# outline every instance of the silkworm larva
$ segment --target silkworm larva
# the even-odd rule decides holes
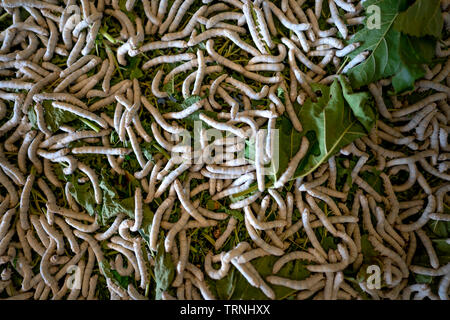
[[[190,241],[191,240],[186,237],[186,232],[185,230],[181,230],[178,235],[180,244],[180,253],[177,265],[176,264],[177,274],[174,281],[173,280],[172,286],[177,287],[181,285],[183,281],[184,273],[186,266],[187,268],[190,245]]]
[[[309,289],[319,282],[320,281],[324,279],[323,275],[319,274],[318,274],[308,277],[307,279],[298,281],[299,280],[292,280],[287,278],[283,278],[278,276],[270,276],[266,277],[266,280],[271,284],[284,286],[295,290],[305,290]]]
[[[270,245],[262,239],[260,237],[256,232],[256,231],[250,223],[248,219],[246,217],[245,220],[245,225],[251,238],[258,246],[266,251],[271,254],[277,256],[281,256],[285,252],[281,249]]]
[[[178,32],[174,32],[168,33],[161,37],[161,40],[165,41],[169,41],[183,38],[191,34],[195,27],[198,22],[198,17],[202,16],[205,11],[207,8],[207,6],[202,6],[196,11],[184,28],[184,29]]]
[[[230,217],[226,228],[219,238],[215,241],[215,245],[214,246],[216,250],[219,250],[223,245],[226,241],[236,226],[237,225],[237,221],[234,217]]]
[[[283,220],[275,220],[266,222],[258,221],[253,214],[250,207],[248,206],[244,207],[245,215],[254,228],[260,230],[264,230],[276,228],[281,228],[285,226],[287,221]]]
[[[136,50],[138,52],[129,52],[129,55],[133,57],[139,53],[147,52],[148,51],[160,49],[175,48],[179,48],[183,49],[188,47],[187,43],[185,41],[181,40],[173,40],[171,41],[158,41],[150,42],[141,46],[140,48]]]
[[[134,253],[135,253],[139,274],[140,272],[140,286],[143,290],[144,289],[148,283],[148,275],[147,268],[142,251],[142,242],[141,238],[136,238],[133,242]]]
[[[209,117],[202,113],[199,116],[200,119],[212,127],[217,129],[219,130],[231,132],[241,138],[245,139],[246,136],[243,130],[234,126],[225,123],[219,122]]]
[[[171,251],[176,234],[183,229],[189,219],[190,215],[184,208],[181,208],[181,216],[179,220],[175,223],[169,231],[165,239],[164,244],[166,252],[170,252]]]
[[[57,292],[58,284],[56,279],[50,274],[49,269],[49,261],[50,257],[53,253],[56,247],[56,242],[51,239],[49,244],[42,258],[40,265],[40,273],[47,286],[49,286],[54,294]]]
[[[331,17],[333,20],[333,22],[336,26],[344,39],[346,39],[348,35],[348,31],[347,27],[342,19],[340,18],[338,9],[334,0],[330,0],[329,3],[329,7],[331,15]],[[316,17],[317,15],[317,10],[316,12]]]
[[[191,53],[183,53],[181,54],[173,55],[169,55],[159,56],[150,60],[145,63],[142,67],[143,70],[147,70],[150,68],[159,64],[168,63],[175,63],[181,61],[189,61],[196,58],[195,54]]]
[[[310,24],[309,23],[305,23],[295,24],[290,21],[279,8],[276,7],[272,2],[266,1],[266,2],[271,10],[280,21],[287,29],[292,30],[296,32],[306,31],[310,28]]]
[[[161,218],[163,214],[169,206],[173,203],[175,199],[172,197],[167,197],[161,204],[156,211],[153,217],[153,219],[150,231],[149,242],[149,246],[151,250],[156,251],[157,249],[157,240],[159,232],[159,228],[161,220]]]
[[[417,229],[419,230],[415,230],[416,234],[417,234],[426,250],[427,253],[429,257],[430,264],[434,269],[438,269],[439,267],[439,261],[435,251],[432,245],[432,243],[428,236],[426,234],[422,229]]]
[[[218,54],[213,48],[214,44],[213,40],[209,39],[206,44],[206,48],[208,53],[214,61],[236,71],[240,73],[244,76],[256,81],[264,83],[276,83],[280,82],[280,76],[270,77],[265,77],[255,73],[246,70],[240,65]]]
[[[286,170],[285,171],[275,183],[273,188],[278,188],[283,186],[287,181],[291,179],[298,165],[301,160],[305,155],[309,147],[309,143],[308,139],[304,136],[302,139],[300,149],[290,161]]]

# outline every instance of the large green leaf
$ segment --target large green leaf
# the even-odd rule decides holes
[[[164,291],[168,290],[174,278],[175,274],[175,268],[172,260],[170,254],[165,252],[163,239],[158,243],[157,254],[155,258],[155,262],[154,273],[156,285],[156,300],[161,300],[161,295]]]
[[[297,169],[295,176],[303,176],[307,175],[313,171],[325,161],[326,161],[343,147],[368,134],[375,121],[375,115],[373,111],[367,103],[369,97],[368,93],[353,93],[342,76],[339,80],[335,80],[331,87],[318,84],[313,85],[313,90],[320,91],[320,97],[315,103],[310,99],[307,100],[300,111],[299,118],[303,125],[303,130],[306,134],[312,130],[317,138],[318,152],[314,153],[312,152],[305,158]]]
[[[396,92],[401,92],[412,88],[415,81],[424,76],[424,71],[421,65],[429,62],[428,56],[429,48],[424,48],[421,43],[427,43],[428,38],[414,38],[432,34],[439,39],[442,28],[442,18],[433,20],[413,19],[419,6],[425,10],[424,14],[431,17],[435,15],[434,4],[423,4],[429,0],[419,0],[411,7],[407,8],[408,0],[366,0],[363,5],[366,9],[375,5],[380,9],[380,28],[369,28],[367,25],[352,38],[351,42],[359,42],[363,44],[350,54],[351,58],[364,51],[370,51],[369,56],[365,61],[351,69],[348,73],[352,86],[357,88],[394,75],[393,85]]]
[[[395,29],[406,34],[417,37],[432,36],[439,38],[441,37],[441,33],[443,26],[443,20],[440,5],[440,0],[418,0],[404,12],[400,13],[394,24]]]
[[[425,71],[422,66],[425,63],[430,63],[434,52],[434,43],[428,39],[425,38],[421,39],[403,35],[400,36],[400,53],[401,64],[399,69],[393,78],[392,83],[396,92],[401,92],[414,89],[414,82],[418,79],[422,78],[425,74]]]
[[[353,86],[359,87],[376,81],[379,79],[394,75],[398,69],[400,60],[399,52],[400,32],[394,30],[393,25],[399,13],[399,9],[402,1],[394,0],[369,0],[364,2],[363,6],[366,8],[376,4],[380,9],[380,14],[381,24],[379,29],[369,29],[367,26],[353,36],[351,42],[360,42],[364,43],[350,56],[354,56],[364,51],[371,51],[369,57],[362,63],[350,70],[349,75]]]

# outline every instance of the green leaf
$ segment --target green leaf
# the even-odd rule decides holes
[[[129,276],[121,276],[116,270],[112,270],[110,266],[108,261],[104,261],[99,263],[100,269],[104,275],[108,278],[109,278],[115,282],[123,288],[126,289],[128,288],[128,284],[132,281]]]
[[[165,252],[164,246],[164,242],[165,241],[161,240],[158,245],[157,250],[157,254],[155,260],[155,264],[154,271],[156,286],[156,300],[161,300],[161,295],[164,291],[168,290],[174,278],[175,274],[175,268],[172,260],[170,254]]]
[[[185,109],[191,106],[195,103],[201,100],[202,99],[201,97],[196,95],[192,95],[185,99],[180,105],[181,109]]]
[[[414,274],[414,277],[417,283],[430,284],[432,282],[433,278],[432,276],[418,274]]]
[[[162,91],[168,93],[166,94],[172,95],[176,92],[175,91],[174,77],[172,77],[169,82],[163,85]]]
[[[363,3],[363,7],[367,8],[372,5],[377,5],[380,9],[380,14],[381,24],[379,29],[369,29],[367,26],[354,35],[351,42],[364,42],[361,46],[350,55],[353,57],[364,51],[371,51],[369,57],[362,63],[351,69],[348,74],[350,78],[351,82],[354,87],[359,87],[376,81],[380,79],[394,75],[398,69],[400,60],[399,53],[399,46],[400,32],[394,30],[392,27],[399,12],[401,1],[395,0],[368,0]]]
[[[376,121],[376,116],[372,108],[368,105],[369,96],[367,92],[353,93],[353,90],[348,82],[340,75],[339,80],[342,87],[342,91],[345,99],[349,105],[352,110],[354,115],[364,127],[367,132],[370,132]]]
[[[447,238],[450,233],[450,222],[446,221],[440,221],[434,220],[428,222],[428,225],[432,233],[436,236],[442,238]]]
[[[31,124],[33,129],[38,129],[37,122],[37,116],[33,108],[30,108],[28,112],[28,118]]]
[[[425,71],[422,66],[425,63],[430,63],[434,53],[434,43],[427,39],[421,39],[403,35],[401,35],[400,42],[400,59],[402,62],[399,69],[393,78],[392,83],[396,92],[402,92],[406,90],[413,90],[415,81],[421,78],[425,75]]]
[[[244,218],[242,211],[238,210],[229,209],[225,207],[223,207],[224,210],[227,214],[232,216],[237,220],[241,222],[245,219]]]
[[[396,30],[415,37],[432,36],[436,38],[441,38],[441,36],[443,25],[443,19],[440,4],[440,0],[418,0],[404,12],[400,13],[394,25]]]
[[[416,19],[412,18],[418,6],[423,6],[427,15],[434,15],[434,4],[429,4],[440,1],[419,0],[405,12],[403,12],[408,2],[404,0],[366,0],[363,5],[366,9],[371,6],[375,5],[379,7],[381,24],[379,29],[366,27],[356,33],[351,42],[362,42],[361,46],[349,55],[353,57],[364,51],[370,51],[369,56],[365,61],[351,69],[348,73],[352,86],[357,88],[377,81],[381,79],[393,76],[393,83],[396,93],[411,89],[415,81],[424,76],[424,70],[420,67],[428,61],[424,55],[423,49],[416,42],[429,41],[421,36],[433,34],[437,35],[437,29],[442,29],[442,22],[432,20]],[[411,36],[421,37],[415,39]],[[422,32],[416,32],[419,28]],[[431,2],[425,5],[424,2]]]
[[[89,215],[93,216],[96,211],[96,204],[94,196],[94,191],[91,183],[89,182],[82,184],[78,184],[75,178],[73,178],[71,187],[69,188],[69,192],[79,205],[80,205],[87,211]]]
[[[336,250],[337,246],[334,241],[334,238],[331,236],[324,236],[322,239],[321,244],[326,253],[330,249]]]
[[[440,253],[450,254],[450,246],[449,242],[448,244],[446,239],[433,239],[434,246],[437,252]],[[441,256],[440,254],[439,256]]]
[[[47,126],[50,131],[55,132],[61,127],[59,126],[77,119],[76,115],[70,112],[59,109],[52,106],[51,101],[47,100],[43,102],[44,114],[44,119]]]
[[[296,171],[295,176],[304,176],[312,172],[325,161],[326,161],[343,147],[368,134],[375,121],[375,114],[367,103],[369,97],[367,93],[363,93],[353,94],[342,77],[338,80],[336,79],[330,87],[318,84],[313,85],[313,90],[320,91],[321,95],[315,103],[310,99],[307,100],[300,111],[300,120],[303,125],[303,131],[306,133],[312,130],[317,138],[318,146],[318,151],[314,153],[312,149],[299,166]]]
[[[100,222],[103,226],[110,219],[116,216],[120,213],[125,214],[132,219],[134,219],[134,195],[129,197],[120,197],[117,191],[108,180],[105,172],[102,172],[100,181],[99,185],[103,192],[103,202],[102,202],[100,214],[99,213]],[[143,232],[148,233],[148,229],[152,219],[153,219],[153,213],[150,208],[148,204],[143,204],[143,219],[142,228]],[[133,180],[129,182],[135,188],[137,181]]]
[[[153,159],[153,153],[157,152],[158,151],[154,148],[152,147],[156,144],[155,140],[151,140],[153,141],[141,143],[140,145],[142,152],[144,156],[148,161],[152,161]]]
[[[129,64],[126,68],[123,75],[131,80],[135,78],[138,79],[142,78],[144,75],[141,68],[140,63],[142,59],[142,56],[137,56],[129,58],[128,57],[129,63]]]

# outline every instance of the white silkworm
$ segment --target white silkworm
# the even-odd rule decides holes
[[[255,229],[260,230],[264,230],[276,228],[281,228],[285,226],[287,221],[283,220],[276,220],[265,222],[260,221],[256,219],[252,212],[250,206],[245,206],[244,209],[246,220],[247,218],[249,222]]]
[[[364,51],[355,56],[344,68],[342,71],[343,74],[345,74],[352,68],[366,60],[367,56],[368,58],[369,53],[368,51]]]
[[[215,245],[214,246],[216,250],[219,250],[223,245],[226,241],[235,228],[237,224],[237,220],[233,217],[230,217],[226,228],[219,238],[215,241]]]
[[[272,255],[279,256],[283,255],[284,251],[281,249],[273,246],[269,244],[262,239],[260,237],[257,233],[256,231],[250,223],[248,219],[245,216],[245,225],[248,232],[252,240],[261,248]]]
[[[307,279],[298,281],[299,280],[293,280],[276,276],[269,276],[265,279],[270,283],[276,285],[284,286],[295,290],[306,290],[311,288],[312,287],[324,278],[322,274],[317,274],[309,277]]]
[[[348,31],[347,27],[342,19],[340,18],[338,10],[336,4],[334,0],[329,0],[329,10],[330,8],[331,17],[333,20],[333,22],[336,26],[344,39],[346,39],[348,35]],[[317,15],[317,10],[316,12],[316,17]],[[339,0],[339,3],[341,3]]]
[[[138,238],[133,241],[134,254],[135,253],[137,263],[140,275],[140,287],[144,289],[148,283],[149,280],[148,277],[147,267],[142,253],[142,247],[141,242],[142,242],[141,238]]]
[[[302,213],[302,218],[303,226],[307,235],[309,240],[315,249],[325,258],[328,257],[326,253],[323,249],[316,237],[309,223],[309,210],[305,208],[305,209]]]
[[[284,37],[281,40],[283,44],[284,44],[289,48],[287,49],[293,50],[297,59],[314,72],[318,74],[323,75],[326,73],[322,68],[316,65],[307,58],[300,50],[291,40]]]
[[[97,204],[101,204],[102,202],[102,192],[99,186],[98,177],[94,170],[88,166],[81,162],[78,162],[78,167],[83,173],[87,175],[93,186],[94,190],[94,194],[95,200]]]
[[[269,91],[269,87],[266,85],[264,85],[259,93],[256,93],[251,87],[244,83],[231,77],[227,77],[224,81],[231,84],[241,91],[251,99],[258,100],[260,100],[267,96],[267,95]]]
[[[242,11],[245,17],[246,21],[249,31],[254,43],[262,55],[263,54],[267,54],[267,52],[256,28],[256,25],[251,12],[252,8],[250,6],[249,2],[245,2],[242,8]]]
[[[158,208],[155,213],[153,217],[153,219],[150,231],[150,242],[149,246],[151,250],[156,251],[157,249],[157,239],[159,231],[159,227],[161,220],[162,215],[171,205],[174,201],[174,197],[169,197],[164,200]]]
[[[147,70],[150,68],[159,64],[168,63],[174,63],[182,61],[188,61],[194,59],[195,59],[195,55],[191,53],[182,53],[184,54],[171,55],[159,56],[150,60],[145,63],[142,67],[143,70]]]
[[[218,54],[213,48],[214,44],[213,40],[209,39],[206,44],[206,48],[208,53],[214,61],[236,71],[240,73],[244,76],[256,81],[264,83],[278,83],[280,80],[280,76],[270,77],[265,77],[255,73],[246,70],[240,65]]]
[[[403,277],[407,277],[409,275],[409,271],[405,263],[401,257],[396,253],[386,247],[382,245],[382,243],[377,240],[373,235],[369,235],[368,239],[369,239],[375,250],[388,257],[396,263],[400,268],[403,275]]]
[[[424,246],[429,257],[430,264],[434,269],[438,269],[439,267],[439,261],[435,251],[432,245],[432,243],[428,236],[426,234],[422,229],[417,229],[419,230],[415,230],[416,233],[422,242],[423,246]]]
[[[140,48],[136,50],[136,52],[132,51],[130,52],[129,50],[129,55],[133,57],[139,53],[141,53],[153,50],[171,48],[187,48],[187,45],[188,46],[186,42],[182,40],[173,40],[171,41],[158,41],[150,42],[141,46]]]
[[[104,256],[100,246],[96,240],[91,236],[85,233],[78,230],[74,230],[73,232],[75,236],[84,240],[87,242],[94,252],[96,259],[99,264],[104,262]]]
[[[210,126],[219,130],[231,132],[241,138],[245,139],[246,135],[242,129],[236,127],[226,123],[219,122],[209,117],[202,113],[200,113],[199,118],[203,121]]]
[[[193,205],[190,201],[183,188],[179,180],[177,178],[174,183],[174,187],[181,204],[188,213],[201,224],[205,225],[207,222],[205,219],[198,211]]]
[[[304,136],[303,136],[301,141],[301,145],[299,150],[295,155],[290,161],[287,168],[280,177],[274,184],[274,188],[278,188],[284,186],[285,183],[292,178],[298,165],[303,157],[305,156],[307,151],[309,147],[309,143],[308,139]]]

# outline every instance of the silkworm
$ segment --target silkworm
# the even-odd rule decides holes
[[[167,197],[161,204],[156,211],[153,217],[153,219],[150,231],[150,244],[149,246],[151,250],[156,251],[157,249],[157,239],[159,231],[159,227],[161,220],[162,215],[167,209],[174,201],[175,199],[172,197]]]
[[[283,220],[276,220],[265,222],[260,221],[256,219],[252,212],[250,207],[248,206],[244,207],[245,217],[254,228],[260,230],[264,230],[276,228],[281,228],[285,226],[287,221]]]
[[[301,141],[301,145],[299,150],[291,160],[290,160],[287,168],[276,182],[275,181],[274,187],[277,188],[284,186],[285,183],[292,178],[297,167],[301,160],[306,154],[307,151],[309,147],[309,143],[308,139],[304,136],[303,136]]]
[[[439,261],[435,251],[432,245],[432,243],[428,236],[426,234],[422,229],[417,229],[419,230],[415,230],[415,232],[418,236],[422,242],[424,246],[429,257],[430,264],[434,269],[438,269],[439,267]]]
[[[214,246],[216,250],[219,250],[223,245],[226,241],[235,228],[237,224],[237,220],[233,217],[230,217],[226,228],[219,238],[215,241],[215,245]]]
[[[188,213],[201,224],[207,224],[206,220],[205,219],[192,204],[188,198],[179,180],[177,178],[174,182],[174,187],[181,204]]]
[[[246,70],[241,66],[224,57],[220,55],[215,51],[213,47],[214,43],[210,38],[206,44],[206,48],[208,53],[212,58],[216,62],[236,71],[249,78],[253,80],[258,81],[264,83],[277,83],[281,80],[279,76],[271,77],[265,77],[251,72]]]
[[[272,255],[279,256],[283,255],[284,251],[281,249],[273,246],[269,244],[259,237],[255,230],[246,217],[245,219],[245,225],[252,240],[261,248]]]
[[[168,30],[171,32],[175,31],[181,22],[182,18],[193,3],[195,1],[191,0],[188,0],[181,4],[181,7],[180,4],[178,10],[172,21]]]
[[[219,130],[231,132],[241,138],[245,138],[246,136],[243,130],[234,126],[227,124],[228,123],[219,122],[209,117],[202,113],[200,113],[199,118],[203,121],[210,126]]]
[[[307,58],[293,42],[285,37],[284,36],[281,40],[283,44],[287,46],[289,50],[293,50],[293,52],[297,58],[301,62],[310,69],[317,74],[323,75],[326,73],[323,69],[316,65]]]
[[[148,276],[147,267],[142,253],[141,240],[142,239],[138,238],[134,240],[133,245],[135,256],[136,254],[136,259],[140,275],[140,287],[144,289],[146,286],[148,282]]]
[[[206,11],[207,7],[208,6],[202,6],[196,11],[187,24],[184,29],[178,32],[174,32],[168,33],[161,37],[161,40],[165,41],[169,41],[178,39],[183,38],[189,35],[194,30],[195,26],[198,22],[198,17],[202,16],[202,14]],[[170,32],[170,27],[169,30]]]
[[[271,2],[267,2],[268,5],[271,10],[284,26],[288,29],[292,30],[296,32],[306,31],[310,28],[310,24],[309,23],[305,23],[295,24],[290,21],[279,8],[278,8]]]

